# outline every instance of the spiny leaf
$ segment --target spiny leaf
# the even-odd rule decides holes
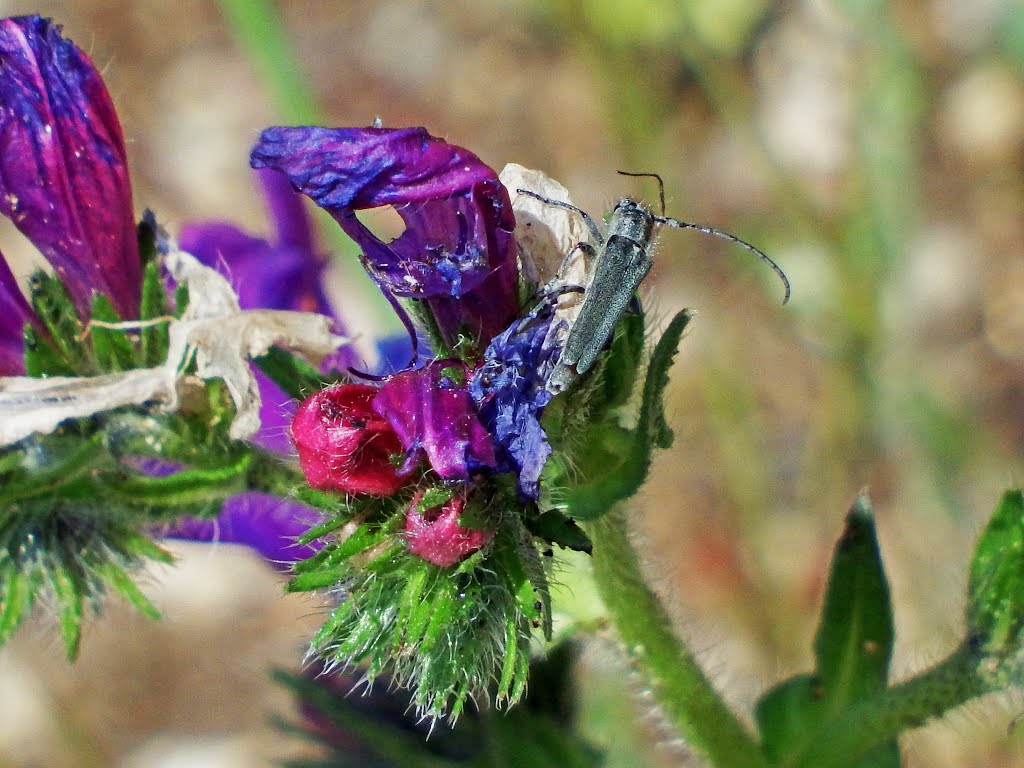
[[[92,339],[93,355],[100,372],[117,372],[131,369],[136,366],[136,349],[129,339],[125,330],[104,327],[91,322],[88,330]],[[91,312],[91,321],[99,321],[99,323],[117,323],[122,321],[109,298],[97,292],[93,297]]]
[[[82,340],[83,327],[70,297],[61,279],[38,270],[30,277],[31,302],[33,310],[42,323],[57,352],[75,374],[82,375],[93,374],[97,372],[89,350]]]
[[[150,261],[144,266],[140,312],[140,318],[144,323],[140,329],[140,358],[141,367],[156,367],[166,360],[169,342],[169,326],[167,322],[147,322],[168,316],[170,312],[168,305],[166,291],[160,277],[159,268],[155,261]]]
[[[630,433],[623,433],[610,427],[601,430],[602,437],[616,440],[615,450],[607,452],[619,459],[610,464],[606,458],[588,463],[581,461],[580,474],[589,480],[583,484],[571,487],[565,491],[567,514],[577,520],[591,520],[607,512],[614,504],[635,494],[647,477],[653,448],[666,448],[671,445],[672,434],[664,418],[662,402],[670,368],[682,334],[692,315],[688,310],[676,315],[668,326],[655,347],[647,370],[636,427]]]
[[[870,502],[866,496],[859,496],[850,510],[843,534],[835,547],[821,620],[815,642],[816,669],[814,675],[798,675],[763,695],[754,712],[762,735],[762,747],[766,756],[774,762],[803,767],[801,757],[826,730],[827,726],[853,705],[886,687],[894,637],[892,612],[889,589],[877,542]],[[900,761],[898,743],[892,742],[878,746],[850,768],[898,768]]]
[[[968,592],[967,624],[985,653],[998,655],[1020,650],[1024,633],[1024,493],[1019,489],[1012,489],[1006,492],[976,546],[971,565]]]

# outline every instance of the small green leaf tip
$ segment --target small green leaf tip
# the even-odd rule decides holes
[[[893,619],[889,588],[878,546],[870,501],[866,494],[860,494],[847,515],[845,528],[835,547],[820,624],[814,645],[816,668],[813,674],[796,676],[768,692],[757,705],[756,715],[762,735],[765,755],[774,762],[805,766],[801,758],[827,730],[832,722],[855,704],[886,688],[894,637]],[[899,750],[896,741],[878,746],[853,765],[857,768],[899,768]]]
[[[979,540],[972,559],[968,589],[967,624],[972,642],[983,655],[1000,657],[1004,674],[1014,669],[1017,675],[1024,669],[1021,657],[1024,623],[1024,495],[1020,489],[1012,489],[1006,492]]]

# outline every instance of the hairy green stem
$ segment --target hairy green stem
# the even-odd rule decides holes
[[[676,634],[664,606],[645,581],[622,506],[617,506],[605,515],[584,525],[594,544],[593,569],[598,589],[630,659],[640,667],[660,707],[686,741],[705,756],[717,768],[766,768],[768,764],[762,756],[758,745],[714,690],[690,651]]]
[[[857,764],[858,759],[875,747],[899,736],[902,732],[922,725],[928,720],[942,715],[949,710],[993,690],[993,685],[981,674],[983,661],[976,650],[966,641],[944,660],[919,675],[862,700],[845,712],[802,754],[787,762],[791,766],[813,766],[817,768],[843,768]]]

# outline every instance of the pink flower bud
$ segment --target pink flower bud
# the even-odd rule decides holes
[[[466,502],[465,494],[458,494],[439,506],[423,511],[418,508],[424,494],[421,490],[414,498],[407,513],[405,531],[406,541],[409,551],[427,561],[441,567],[450,567],[477,550],[493,538],[494,531],[475,530],[462,527],[458,521]]]
[[[299,406],[291,426],[291,437],[297,449],[302,469],[309,484],[316,489],[379,495],[391,495],[408,483],[408,479],[399,476],[392,457],[404,455],[403,447],[388,421],[372,411],[371,403],[379,390],[375,387],[358,384],[329,386],[310,397]]]

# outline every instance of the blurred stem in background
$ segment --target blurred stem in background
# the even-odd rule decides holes
[[[309,85],[309,79],[303,71],[300,62],[286,36],[274,0],[219,0],[222,13],[239,46],[247,56],[267,89],[283,124],[294,125],[326,125],[330,122],[322,115],[317,99]],[[315,207],[313,216],[322,239],[334,257],[333,262],[346,286],[346,295],[350,298],[355,294],[360,295],[360,306],[368,306],[382,336],[401,327],[390,308],[384,301],[359,262],[360,250],[325,211]]]

